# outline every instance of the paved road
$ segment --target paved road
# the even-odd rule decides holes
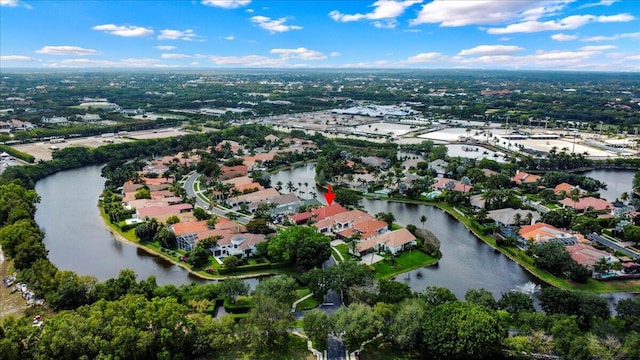
[[[207,210],[213,214],[220,216],[225,217],[230,210],[219,207],[209,208],[209,203],[203,200],[196,195],[195,183],[198,178],[200,174],[194,171],[186,180],[184,186],[186,192],[188,196],[196,199],[196,205],[203,208]],[[235,220],[245,226],[252,218],[248,216],[237,213],[239,217]]]
[[[586,236],[588,239],[599,243],[611,248],[617,251],[619,251],[625,254],[633,259],[637,259],[640,258],[640,255],[622,246],[617,243],[596,234],[597,233],[593,233]]]
[[[327,360],[346,360],[347,358],[346,348],[342,340],[337,338],[333,336],[329,336],[327,343]]]

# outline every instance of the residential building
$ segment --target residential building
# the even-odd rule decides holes
[[[324,218],[348,211],[348,210],[340,205],[336,202],[334,202],[330,205],[329,205],[314,209],[315,210],[295,214],[291,216],[291,221],[297,224],[305,223],[309,220],[318,221],[323,220]]]
[[[586,244],[576,244],[574,245],[565,246],[567,251],[576,262],[592,270],[595,270],[595,265],[599,262],[601,258],[605,258],[608,264],[619,262],[617,258],[605,251],[599,250],[590,245]]]
[[[136,209],[136,213],[133,217],[139,220],[144,220],[149,218],[153,218],[157,216],[168,215],[172,215],[181,213],[186,212],[190,212],[193,208],[192,204],[184,203],[179,204],[164,206],[156,206]]]
[[[367,157],[362,157],[361,160],[363,164],[378,168],[384,168],[388,167],[389,163],[387,159],[385,159],[375,156],[365,156]]]
[[[364,221],[373,220],[374,217],[363,211],[357,209],[336,214],[317,221],[313,225],[319,232],[324,233],[334,232],[337,233],[351,227],[356,223]]]
[[[557,228],[549,224],[541,222],[535,224],[521,227],[518,233],[518,241],[521,246],[527,246],[527,241],[533,241],[533,244],[540,244],[546,242],[558,242],[567,245],[573,245],[584,241],[584,237],[578,233],[572,233]]]
[[[436,182],[431,186],[436,190],[445,191],[443,190],[453,191],[457,191],[467,193],[474,187],[471,185],[466,185],[461,182],[457,180],[442,177],[437,179]]]
[[[538,212],[530,210],[517,209],[509,208],[505,208],[501,209],[493,210],[487,212],[487,217],[492,219],[497,223],[503,226],[520,225],[531,225],[536,223],[541,217],[541,216]],[[519,225],[514,223],[518,216],[521,220]],[[526,224],[529,214],[531,215],[530,223]]]
[[[554,194],[558,196],[561,195],[565,196],[569,196],[573,189],[576,188],[580,189],[579,188],[575,186],[565,182],[559,184],[554,187]]]
[[[428,168],[433,170],[437,173],[437,177],[442,177],[446,174],[449,163],[441,159],[437,159],[428,163]]]
[[[232,206],[238,205],[242,203],[251,203],[263,201],[269,201],[278,197],[281,194],[274,188],[266,188],[268,189],[261,190],[254,192],[246,194],[241,195],[236,197],[232,197],[228,199],[229,204]]]
[[[50,117],[43,117],[45,116],[41,117],[41,122],[47,124],[60,125],[64,125],[69,124],[69,121],[67,117],[56,117],[58,116]]]
[[[540,181],[540,176],[532,174],[531,174],[518,170],[514,176],[511,180],[516,184],[519,185],[528,184],[532,184],[536,183]]]
[[[382,220],[370,219],[372,220],[361,221],[356,223],[351,227],[338,233],[338,236],[345,239],[353,236],[357,234],[359,238],[359,241],[365,241],[369,239],[380,235],[388,231],[388,224]]]
[[[584,197],[575,202],[571,198],[567,198],[560,200],[560,204],[561,204],[566,208],[572,208],[578,212],[583,212],[589,209],[601,212],[607,212],[613,209],[613,204],[606,200],[593,197]]]
[[[248,166],[246,165],[236,165],[234,166],[223,166],[221,167],[221,171],[220,180],[225,180],[237,177],[247,176],[248,174]]]
[[[102,120],[99,114],[91,114],[87,113],[83,115],[81,115],[79,116],[82,121],[85,122],[93,122],[100,121]]]
[[[407,247],[416,244],[416,237],[411,232],[404,228],[393,231],[387,232],[379,236],[371,238],[367,240],[359,242],[356,246],[356,250],[360,256],[361,256],[371,251],[377,251],[386,250],[390,251],[393,255],[397,255]]]

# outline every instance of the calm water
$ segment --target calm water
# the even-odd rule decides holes
[[[35,220],[44,230],[46,234],[44,241],[49,251],[49,259],[60,269],[73,271],[82,275],[91,275],[102,281],[117,276],[122,269],[133,269],[138,275],[138,279],[145,279],[151,275],[155,275],[159,284],[172,284],[179,285],[200,280],[190,277],[187,271],[161,258],[152,256],[132,245],[117,240],[105,226],[100,216],[97,201],[103,189],[104,181],[100,174],[101,166],[92,166],[63,172],[48,177],[38,182],[36,188],[42,199],[35,216]]]
[[[593,170],[582,173],[580,175],[591,177],[607,184],[607,190],[600,190],[601,197],[609,201],[615,201],[624,191],[631,195],[632,189],[632,182],[636,171],[628,170],[600,169],[602,170]]]
[[[101,280],[116,277],[121,269],[129,268],[135,271],[140,280],[154,274],[160,284],[181,284],[201,281],[190,276],[187,271],[164,260],[147,254],[130,244],[117,241],[105,227],[99,215],[97,200],[102,190],[104,180],[100,175],[100,167],[94,166],[59,173],[39,181],[36,188],[42,199],[36,214],[36,221],[46,232],[45,240],[51,261],[61,269],[68,269],[83,275],[91,275]],[[438,266],[420,269],[398,276],[397,281],[405,282],[415,291],[421,291],[429,285],[443,286],[450,289],[461,299],[468,289],[485,288],[497,296],[535,279],[517,264],[473,236],[465,227],[443,211],[429,206],[370,200],[364,199],[363,204],[366,211],[372,214],[390,211],[394,213],[397,223],[403,225],[414,224],[420,228],[419,216],[426,215],[428,219],[424,226],[440,238],[443,257]],[[313,165],[307,165],[280,172],[271,176],[273,186],[279,180],[285,184],[290,180],[298,187],[297,182],[314,184],[315,169]],[[612,299],[632,296],[627,294],[607,295]],[[317,198],[324,202],[321,190],[316,188]],[[250,285],[254,287],[258,280],[249,280]],[[309,185],[309,192],[316,187]]]

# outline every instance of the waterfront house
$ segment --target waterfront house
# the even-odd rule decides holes
[[[584,237],[578,233],[571,233],[567,231],[559,229],[549,224],[542,222],[540,222],[535,224],[521,227],[518,233],[518,241],[521,246],[526,247],[527,245],[527,241],[532,241],[534,245],[546,242],[558,242],[567,245],[573,245],[584,241]]]
[[[336,215],[336,214],[348,211],[347,209],[335,202],[330,205],[314,209],[306,212],[295,214],[291,216],[291,221],[297,224],[301,224],[306,222],[311,219],[317,221],[323,220],[326,217]]]
[[[562,196],[564,197],[569,196],[573,189],[579,189],[579,187],[570,184],[565,182],[564,182],[560,184],[559,184],[554,187],[554,194],[557,196]],[[584,191],[580,190],[580,194],[584,194]]]
[[[605,251],[599,250],[590,245],[586,244],[573,244],[575,245],[570,245],[565,248],[567,251],[576,262],[592,270],[595,270],[595,266],[600,260],[602,258],[606,259],[608,264],[612,264],[620,261],[615,257]]]
[[[526,223],[530,213],[531,219],[527,225],[531,225],[536,223],[540,219],[541,215],[536,211],[519,209],[507,208],[492,210],[487,212],[487,217],[490,218],[501,226],[522,225],[525,221]],[[519,216],[520,220],[520,224],[515,224],[516,220]]]
[[[411,232],[404,228],[393,231],[387,232],[379,236],[371,238],[367,240],[359,242],[356,246],[356,250],[360,256],[361,256],[371,251],[377,251],[386,250],[390,251],[393,255],[397,255],[409,246],[412,246],[416,244],[416,237]]]
[[[350,227],[357,222],[372,220],[374,217],[363,211],[356,209],[336,214],[317,221],[313,226],[321,233],[326,233],[333,232],[337,233]]]
[[[138,220],[144,220],[155,217],[160,216],[171,215],[175,215],[186,212],[191,212],[194,207],[190,204],[186,203],[177,204],[164,206],[154,206],[142,208],[137,208],[135,213],[134,218]]]
[[[360,241],[364,241],[369,239],[380,235],[388,231],[388,224],[382,220],[370,219],[372,220],[361,221],[356,223],[351,227],[347,229],[343,230],[338,233],[338,237],[345,239],[353,236],[358,235]]]
[[[572,208],[578,212],[583,212],[590,208],[591,209],[600,212],[608,212],[614,208],[613,204],[606,200],[593,197],[584,197],[575,202],[570,198],[561,199],[560,203],[566,208]]]

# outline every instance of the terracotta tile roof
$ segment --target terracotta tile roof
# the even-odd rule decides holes
[[[234,186],[238,191],[242,192],[246,190],[251,190],[255,189],[255,191],[262,190],[264,190],[264,187],[257,182],[252,182],[252,183],[235,186]]]
[[[385,244],[389,247],[394,248],[403,245],[407,244],[416,239],[414,235],[409,231],[405,227],[394,231],[388,232],[378,237],[380,243]]]
[[[588,267],[592,267],[603,257],[609,259],[614,259],[609,253],[605,251],[599,250],[587,244],[577,244],[575,245],[566,246],[566,249],[574,260],[580,264]]]
[[[567,195],[576,187],[566,182],[562,182],[564,183],[559,184],[554,188],[554,192],[556,195],[560,194],[564,191]]]
[[[347,212],[347,209],[335,202],[330,205],[321,207],[313,210],[311,212],[316,221],[322,220],[327,217],[335,215],[340,213]]]
[[[580,198],[579,201],[574,204],[573,200],[569,198],[563,199],[559,202],[567,207],[575,208],[575,210],[580,211],[586,210],[587,208],[591,208],[597,211],[602,211],[610,209],[613,209],[613,204],[606,200],[593,197],[587,197],[583,198]]]
[[[181,222],[171,225],[171,229],[177,236],[186,234],[191,233],[196,233],[204,231],[211,230],[207,225],[206,219],[201,221],[187,222]]]
[[[153,185],[164,185],[166,189],[169,185],[173,182],[172,179],[167,179],[162,177],[154,178],[142,177],[143,180],[145,184],[151,188],[150,186]]]
[[[352,227],[342,231],[337,234],[343,237],[347,238],[353,235],[357,232],[360,233],[360,239],[365,240],[378,235],[380,231],[388,228],[388,224],[383,221],[372,219],[373,220],[362,221],[355,223]]]
[[[253,183],[253,180],[248,176],[241,176],[221,181],[226,184],[230,184],[236,186],[240,186]]]
[[[521,184],[528,183],[534,183],[540,180],[540,177],[536,175],[531,174],[524,172],[519,171],[512,179],[512,181],[519,185]]]
[[[390,248],[395,248],[404,245],[408,244],[416,239],[414,235],[409,231],[405,228],[404,228],[388,232],[379,236],[363,241],[362,241],[356,245],[356,249],[360,252],[368,250],[374,247],[378,244],[385,245]]]
[[[561,239],[576,238],[580,242],[584,242],[584,237],[580,234],[572,234],[567,231],[562,230],[555,227],[549,224],[540,222],[533,225],[525,226],[521,227],[519,231],[520,236],[527,240],[532,239],[534,243],[545,242],[555,239]]]
[[[470,191],[473,187],[472,185],[466,185],[466,186],[459,181],[453,179],[443,178],[438,178],[436,182],[433,186],[435,189],[440,190],[446,190],[447,188],[447,184],[451,181],[453,181],[454,185],[455,185],[452,190],[466,193]]]
[[[245,165],[236,165],[234,166],[222,166],[221,168],[221,172],[220,179],[224,180],[229,179],[236,177],[242,176],[246,176],[248,172],[248,167]]]
[[[137,211],[138,217],[142,219],[147,218],[152,218],[156,216],[171,214],[177,214],[186,211],[190,210],[194,207],[190,204],[177,204],[173,205],[158,207],[148,207],[135,210]]]

